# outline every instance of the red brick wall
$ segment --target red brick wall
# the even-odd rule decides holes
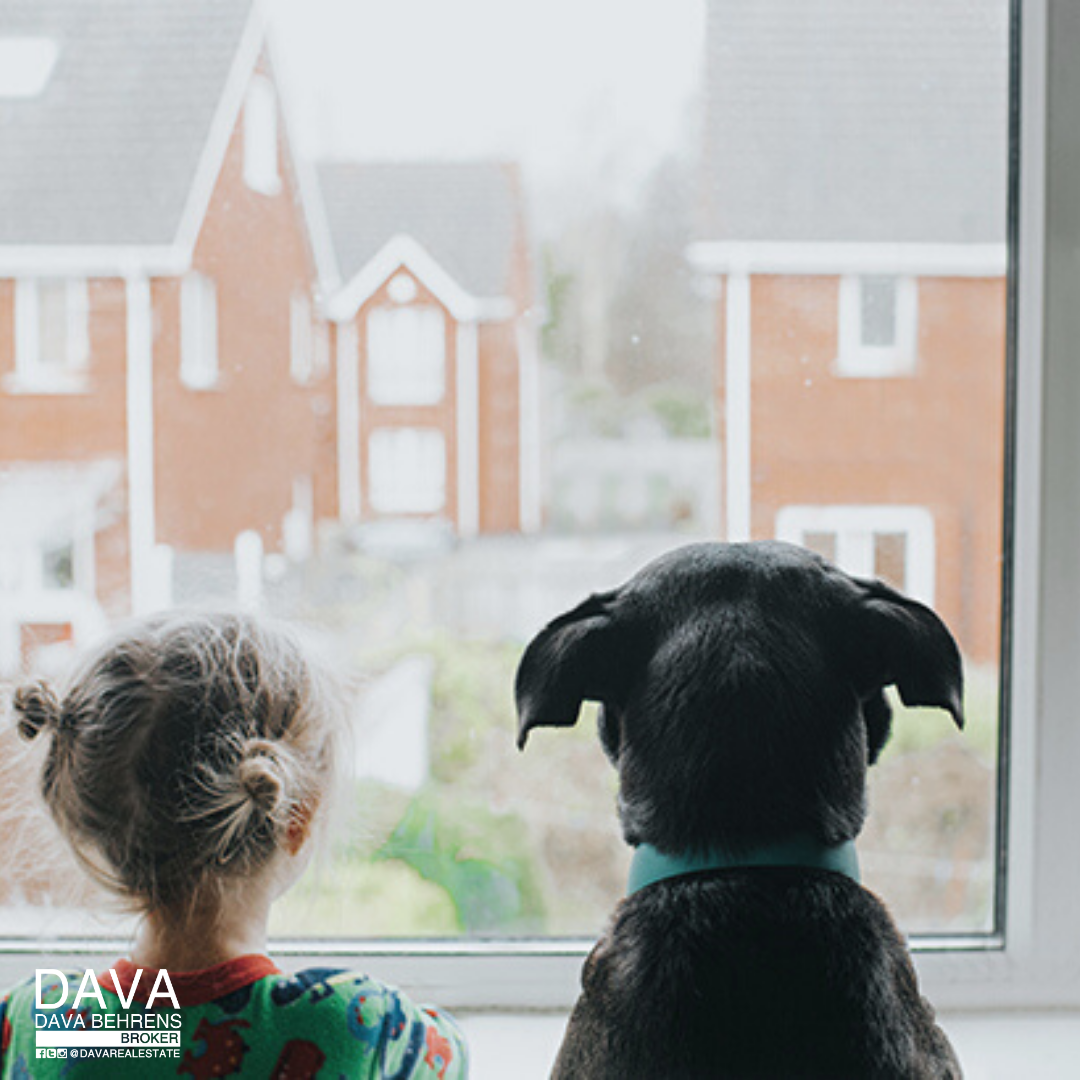
[[[520,523],[520,426],[519,363],[515,322],[481,324],[478,335],[479,363],[479,411],[480,533],[512,532],[518,530]]]
[[[838,377],[834,369],[838,343],[838,278],[755,276],[751,285],[752,419],[752,532],[755,538],[775,536],[777,511],[791,504],[901,504],[927,507],[936,522],[936,606],[973,660],[991,661],[997,658],[1000,610],[1005,344],[1005,283],[999,279],[922,279],[918,286],[918,368],[914,375],[875,379]],[[721,296],[719,407],[723,417],[723,300]]]
[[[280,548],[282,518],[291,507],[293,478],[326,473],[325,445],[334,421],[330,373],[312,385],[298,386],[290,374],[290,300],[295,291],[310,292],[314,273],[294,176],[279,129],[281,192],[270,197],[250,190],[243,180],[242,123],[234,130],[195,250],[193,269],[214,280],[217,288],[219,383],[209,390],[189,389],[180,380],[180,281],[162,279],[153,283],[156,334],[154,343],[155,465],[158,540],[182,551],[229,551],[239,531],[256,528],[262,535],[268,551]]]

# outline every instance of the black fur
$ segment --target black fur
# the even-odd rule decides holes
[[[957,646],[936,614],[880,582],[853,579],[802,548],[769,542],[737,545],[705,544],[682,548],[652,563],[620,589],[590,598],[546,627],[527,648],[517,674],[520,747],[537,726],[572,726],[585,699],[601,702],[600,739],[620,778],[620,815],[626,840],[676,854],[719,848],[736,851],[806,832],[831,845],[856,837],[865,817],[865,773],[888,740],[891,713],[882,689],[895,684],[906,704],[945,708],[962,727],[962,670]],[[879,900],[843,876],[824,871],[762,868],[718,871],[653,884],[620,904],[612,925],[586,964],[582,989],[554,1075],[573,1078],[734,1077],[960,1077],[959,1066],[922,998],[902,939]]]

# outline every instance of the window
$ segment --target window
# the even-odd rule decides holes
[[[934,524],[932,515],[925,508],[896,506],[842,506],[816,507],[795,506],[783,508],[777,516],[776,538],[806,546],[831,560],[851,574],[862,577],[878,577],[930,605],[934,604],[935,559]]]
[[[368,392],[373,403],[381,405],[433,405],[442,399],[445,388],[445,320],[441,309],[433,306],[412,306],[408,307],[377,307],[369,314],[367,328],[368,356]]]
[[[278,119],[276,95],[272,82],[264,76],[254,76],[251,82],[244,105],[244,179],[249,188],[263,195],[276,195],[281,189],[278,156]]]
[[[290,369],[294,380],[301,384],[310,381],[316,369],[316,337],[310,301],[306,295],[294,292],[290,302]]]
[[[192,272],[184,278],[181,287],[181,380],[190,389],[208,389],[216,385],[219,377],[217,291],[213,280],[197,272]]]
[[[86,368],[89,359],[88,304],[87,282],[77,279],[20,279],[16,289],[16,373],[19,386],[28,389],[47,391],[81,390],[85,388]]]
[[[61,413],[66,401],[0,439],[0,469],[35,454],[60,464],[98,453],[124,466],[125,487],[100,500],[94,580],[73,577],[112,618],[128,614],[150,552],[173,549],[175,602],[255,603],[342,642],[342,664],[367,691],[355,716],[380,717],[380,700],[401,708],[401,726],[356,723],[358,774],[348,792],[360,822],[274,911],[282,948],[386,953],[379,974],[446,987],[470,1005],[563,1007],[575,994],[582,956],[624,890],[627,856],[612,809],[613,783],[587,711],[576,727],[515,753],[508,691],[523,643],[548,619],[685,541],[786,537],[932,601],[962,641],[971,692],[969,730],[954,734],[939,715],[897,715],[894,743],[874,774],[863,868],[919,948],[927,992],[940,1004],[1075,1004],[1075,975],[1064,961],[1080,944],[1063,897],[1080,891],[1080,874],[1066,857],[1076,806],[1074,618],[1080,604],[1075,485],[1080,378],[1069,351],[1080,338],[1072,162],[1080,104],[1069,80],[1080,37],[1069,5],[1055,5],[1055,67],[1045,69],[1045,3],[1023,4],[1022,123],[1020,248],[1008,248],[1009,0],[962,0],[954,5],[843,4],[811,38],[732,1],[523,4],[514,33],[475,7],[423,2],[439,55],[416,56],[414,5],[280,5],[282,62],[296,69],[295,131],[318,160],[297,172],[297,209],[250,194],[277,190],[294,125],[279,122],[275,84],[241,71],[230,100],[247,96],[231,138],[244,157],[210,194],[176,167],[177,209],[164,186],[122,188],[170,237],[185,216],[184,251],[123,249],[135,263],[96,268],[124,238],[79,246],[111,222],[87,187],[52,198],[49,221],[84,264],[53,270],[57,238],[42,226],[31,239],[34,319],[26,321],[31,286],[16,287],[17,340],[6,344],[0,288],[0,364],[23,378],[27,326],[57,356],[55,317],[45,332],[38,289],[94,273],[94,357],[107,339],[136,360],[102,396],[97,419]],[[12,856],[0,882],[0,924],[20,941],[128,933],[36,881],[33,858]],[[177,272],[194,252],[213,275],[182,278],[179,370],[185,387],[220,391],[168,400]],[[0,565],[0,583],[33,573],[65,592],[68,558],[61,548]],[[359,278],[380,305],[327,327],[312,308]],[[216,127],[176,64],[168,110],[192,132]],[[199,30],[180,23],[161,62],[203,54]],[[51,131],[44,115],[11,155],[24,168]],[[401,235],[429,259],[379,264]],[[439,86],[438,118],[428,98],[385,92],[396,85]],[[16,213],[29,197],[0,172],[0,199]],[[98,311],[99,269],[124,292]],[[0,485],[0,533],[22,520]],[[406,769],[371,768],[362,751],[392,762],[395,737]],[[258,560],[232,546],[248,533],[262,538]],[[904,172],[872,147],[904,147]],[[1049,73],[1055,107],[1045,116],[1039,88]],[[139,33],[118,8],[109,33]],[[293,254],[307,238],[318,273]],[[219,375],[218,314],[229,376]],[[453,519],[467,503],[475,537]],[[62,64],[82,41],[65,35]],[[610,49],[613,17],[625,47]]]
[[[370,457],[369,475],[371,504],[375,511],[386,514],[433,513],[444,509],[446,498],[446,451],[444,437],[438,430],[406,429],[378,429],[371,434],[369,447]]]
[[[856,377],[889,377],[914,373],[917,364],[918,316],[918,286],[914,278],[880,274],[843,277],[840,282],[838,374]]]

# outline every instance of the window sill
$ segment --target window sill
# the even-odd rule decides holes
[[[90,378],[86,372],[67,371],[63,372],[34,374],[20,373],[10,374],[3,379],[3,390],[14,395],[69,395],[89,393],[92,387]]]
[[[898,355],[876,355],[871,352],[838,356],[832,367],[833,374],[840,378],[871,379],[900,378],[909,378],[917,375],[917,362],[915,358]]]

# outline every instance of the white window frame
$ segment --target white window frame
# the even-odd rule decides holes
[[[902,590],[932,607],[935,596],[935,532],[933,515],[924,507],[895,505],[835,505],[817,506],[793,505],[781,509],[777,515],[775,534],[778,539],[805,545],[806,534],[827,533],[836,535],[837,545],[834,562],[847,572],[859,577],[874,577],[874,538],[881,534],[903,534],[906,540],[905,579]]]
[[[839,289],[837,374],[845,377],[886,378],[913,374],[917,366],[918,340],[918,286],[916,278],[906,275],[873,274],[869,275],[845,275],[840,280]],[[862,289],[866,277],[894,277],[896,282],[895,342],[886,346],[864,344],[863,339],[862,312]]]
[[[15,373],[7,388],[17,392],[54,393],[85,392],[88,388],[88,368],[90,353],[89,324],[89,288],[85,278],[22,278],[17,280],[15,291]],[[64,286],[66,295],[65,310],[65,357],[62,365],[43,361],[40,328],[41,289],[44,284]]]
[[[927,938],[914,943],[922,990],[939,1010],[1080,1009],[1080,920],[1076,916],[1080,869],[1074,843],[1080,814],[1080,730],[1075,721],[1080,692],[1080,564],[1075,537],[1080,534],[1080,489],[1075,476],[1080,453],[1080,365],[1075,364],[1075,343],[1080,340],[1080,263],[1080,222],[1073,207],[1080,184],[1080,69],[1072,60],[1080,51],[1080,6],[1029,0],[1020,6],[1021,82],[1019,242],[1014,254],[1017,273],[1014,477],[1008,524],[1013,536],[1008,702],[1014,721],[1008,734],[1008,821],[1004,939],[977,942]],[[580,970],[592,940],[495,942],[276,942],[272,951],[291,966],[368,963],[384,978],[420,997],[453,1008],[566,1009],[580,993]],[[11,984],[36,966],[99,967],[128,946],[125,942],[22,942],[8,943],[0,954],[0,984]]]
[[[216,284],[213,279],[196,271],[191,271],[182,279],[180,300],[181,316],[181,353],[180,376],[184,386],[194,390],[207,390],[216,386],[219,379],[218,301]]]
[[[262,195],[271,196],[279,194],[282,188],[279,164],[278,102],[274,86],[268,77],[256,74],[252,78],[245,99],[243,115],[243,174],[246,185],[252,190]]]
[[[446,322],[443,310],[432,303],[399,306],[383,305],[372,308],[367,317],[367,394],[372,404],[388,406],[422,406],[439,404],[446,395]]]
[[[371,507],[376,513],[388,515],[425,515],[438,514],[446,508],[447,484],[447,451],[445,434],[437,428],[411,427],[380,427],[372,430],[368,439],[368,490]],[[428,491],[402,474],[394,456],[403,452],[420,457],[430,452],[434,459],[429,472],[433,482]]]

